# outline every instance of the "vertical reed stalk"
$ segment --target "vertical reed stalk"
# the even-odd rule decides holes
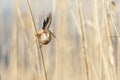
[[[87,51],[86,47],[85,43],[86,45],[85,40],[85,27],[84,22],[85,18],[83,8],[83,7],[82,3],[83,5],[82,0],[77,0],[78,2],[78,4],[79,8],[78,6],[79,19],[81,26],[80,24],[81,28],[81,32],[82,38],[81,37],[83,45],[82,47],[84,51],[85,59],[85,63],[87,74],[87,80],[90,80],[89,75],[89,69],[87,59],[87,55],[86,57],[87,53],[86,55]]]
[[[41,45],[38,41],[37,39],[37,43],[39,44],[38,47],[39,45],[40,55],[38,52],[38,58],[40,62],[40,56],[41,54],[41,58],[43,66],[45,77],[46,80],[49,80],[47,78],[47,74],[45,64],[44,58],[42,50],[42,46]],[[27,4],[29,8],[30,13],[34,27],[36,35],[37,33],[37,27],[35,23],[34,17],[32,11],[30,4],[30,2],[31,1],[27,0]]]

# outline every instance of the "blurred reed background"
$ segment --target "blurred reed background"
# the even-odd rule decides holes
[[[50,29],[56,36],[49,44],[42,47],[46,70],[48,80],[120,80],[120,49],[119,51],[120,45],[120,6],[120,1],[116,0],[112,1],[113,0],[30,0],[30,3],[32,10],[35,22],[37,26],[37,30],[41,29],[43,21],[48,12],[52,12],[52,23]],[[37,46],[34,27],[27,4],[27,0],[1,0],[0,3],[0,80],[45,80],[45,76],[42,63],[41,56],[39,56],[40,52]]]

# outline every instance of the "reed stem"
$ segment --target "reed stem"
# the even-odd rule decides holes
[[[38,41],[38,39],[37,37],[37,41],[39,45],[40,53],[43,66],[45,77],[46,80],[49,80],[47,78],[47,74],[45,64],[44,58],[42,50],[42,46],[41,45]],[[35,22],[32,11],[29,0],[27,0],[27,4],[29,8],[30,13],[34,27],[36,35],[37,33],[37,27],[35,23]],[[39,54],[38,53],[38,55],[39,55]],[[40,62],[40,59],[39,60]]]

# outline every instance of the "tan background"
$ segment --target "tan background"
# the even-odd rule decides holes
[[[119,35],[120,31],[120,0],[114,0],[115,4],[110,0],[30,0],[32,10],[36,25],[38,30],[41,29],[43,21],[47,13],[50,12],[52,13],[52,17],[53,19],[51,24],[50,29],[56,36],[56,38],[53,38],[51,42],[47,45],[42,47],[43,55],[44,55],[45,67],[46,67],[48,80],[120,80],[120,52],[119,47],[120,49],[120,39]],[[1,0],[0,3],[0,74],[2,80],[45,80],[44,76],[44,72],[42,63],[41,58],[38,54],[40,54],[39,50],[36,46],[36,41],[35,32],[26,0]]]

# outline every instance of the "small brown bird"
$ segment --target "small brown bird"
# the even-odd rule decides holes
[[[44,20],[42,29],[38,31],[38,33],[36,35],[40,44],[44,45],[48,44],[51,40],[51,34],[54,38],[55,36],[49,29],[50,25],[52,21],[52,14],[49,12],[45,20]]]

